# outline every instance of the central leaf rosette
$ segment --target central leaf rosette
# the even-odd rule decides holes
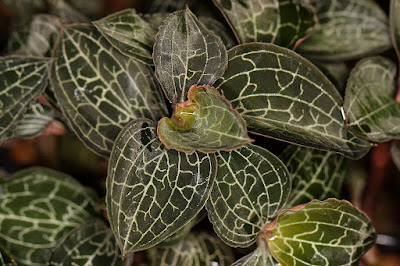
[[[206,153],[212,153],[221,150],[227,151],[239,148],[253,141],[248,137],[246,124],[240,115],[232,106],[215,88],[206,85],[198,86],[194,85],[189,89],[187,102],[175,104],[173,115],[171,118],[164,118],[159,121],[158,128],[158,134],[161,141],[166,147],[185,152],[191,152],[195,150]]]

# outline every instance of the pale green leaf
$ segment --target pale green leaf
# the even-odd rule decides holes
[[[25,57],[11,56],[0,57],[0,141],[1,141],[8,137],[10,133],[15,127],[21,117],[24,113],[29,104],[43,93],[46,87],[48,78],[49,66],[52,62],[50,59],[35,57],[23,56]]]
[[[168,16],[163,22],[156,37],[153,56],[156,69],[156,75],[163,88],[168,99],[174,103],[185,101],[189,88],[193,85],[212,85],[225,71],[227,64],[227,54],[226,49],[220,38],[213,32],[207,29],[187,7],[185,10],[175,12]]]
[[[82,223],[94,214],[94,208],[96,197],[92,191],[85,188],[70,176],[57,172],[43,168],[32,168],[16,173],[6,182],[0,185],[1,192],[0,197],[0,243],[8,250],[19,265],[36,266],[43,265],[48,261],[51,250],[55,247],[59,240],[69,231]]]
[[[345,157],[335,153],[328,152],[291,145],[283,151],[283,153],[279,156],[288,169],[292,180],[292,190],[285,207],[288,208],[309,202],[314,199],[323,200],[333,197],[339,198],[343,182],[347,172],[348,162]]]
[[[383,57],[370,57],[365,58],[358,62],[351,72],[347,83],[344,106],[347,119],[347,125],[357,133],[371,141],[376,142],[384,142],[393,139],[400,139],[400,104],[395,101],[394,96],[396,92],[396,83],[397,67],[392,61]]]
[[[352,158],[359,158],[366,154],[370,147],[370,143],[356,136],[345,127],[345,122],[341,110],[342,98],[332,83],[310,62],[292,51],[272,44],[252,43],[237,46],[229,51],[229,63],[228,68],[223,77],[216,82],[216,86],[238,111],[246,121],[248,129],[259,134],[302,145],[337,152]]]
[[[116,140],[109,163],[109,171],[107,179],[107,194],[106,198],[107,208],[110,223],[123,254],[149,248],[158,244],[176,232],[190,221],[200,212],[209,196],[216,174],[216,159],[214,154],[189,153],[183,153],[173,150],[167,150],[157,137],[155,122],[145,119],[138,119],[127,125],[121,132]]]
[[[344,265],[357,265],[360,258],[374,243],[376,238],[376,234],[371,222],[366,215],[354,207],[347,201],[341,201],[334,199],[330,199],[322,202],[318,201],[313,201],[306,205],[283,211],[278,217],[275,224],[267,225],[267,230],[264,234],[267,239],[269,249],[275,258],[283,265],[333,265],[337,266]]]
[[[275,44],[291,48],[295,46],[296,42],[304,38],[311,33],[316,23],[316,18],[312,8],[304,1],[290,0],[286,1],[274,0],[266,0],[262,1],[256,0],[213,0],[222,10],[228,18],[242,43],[257,42],[275,43]]]
[[[251,253],[233,263],[232,266],[279,266],[282,265],[278,263],[273,257],[270,253],[264,239],[260,239],[257,248]]]
[[[190,233],[188,237],[176,245],[168,249],[165,249],[158,253],[152,263],[153,266],[177,266],[175,265],[194,266],[200,265],[209,266],[227,266],[232,264],[234,256],[231,249],[222,243],[218,238],[206,233],[196,233],[198,234]]]
[[[274,155],[265,149],[255,145],[250,144],[238,150],[234,150],[228,153],[224,152],[217,153],[218,169],[216,180],[209,199],[206,206],[210,221],[214,224],[214,229],[218,236],[225,242],[231,246],[238,247],[247,247],[254,243],[263,226],[274,218],[284,205],[289,195],[291,186],[289,174],[284,164]]]
[[[124,265],[128,266],[132,264],[132,257],[126,258],[123,259],[120,251],[113,234],[109,227],[100,219],[92,219],[77,227],[66,235],[63,239],[52,252],[49,265],[65,266],[74,265],[97,266],[111,266]]]
[[[12,34],[8,42],[8,53],[13,54],[19,55],[38,56],[45,56],[49,55],[52,48],[61,29],[61,23],[60,19],[54,16],[41,14],[34,16],[30,22],[17,28]]]
[[[55,15],[61,19],[63,23],[89,23],[90,21],[86,16],[71,6],[63,0],[55,0],[55,2],[50,6],[49,13]]]
[[[108,41],[123,54],[138,60],[146,64],[152,65],[153,63],[152,53],[156,32],[148,21],[141,15],[137,14],[134,9],[127,9],[122,11],[112,14],[93,23]]]
[[[391,144],[391,151],[392,159],[395,164],[400,171],[400,142],[398,141],[396,141]]]
[[[172,148],[180,151],[189,152],[195,150],[207,153],[211,153],[221,150],[229,150],[236,149],[252,141],[248,136],[245,122],[227,100],[220,96],[219,92],[214,88],[209,86],[193,86],[188,93],[188,101],[175,105],[173,117],[169,118],[164,118],[159,121],[158,128],[158,135],[160,139],[167,148]]]
[[[299,52],[308,56],[320,59],[331,60],[346,60],[360,58],[367,55],[377,54],[390,48],[391,45],[388,22],[388,17],[374,0],[311,0],[311,4],[315,7],[319,21],[315,32],[298,47]]]
[[[144,117],[156,120],[165,115],[166,109],[158,87],[154,79],[150,68],[135,60],[129,58],[121,54],[106,41],[94,27],[84,25],[66,26],[56,53],[58,59],[52,69],[52,83],[56,97],[61,106],[63,112],[77,136],[93,151],[104,156],[108,156],[117,135],[124,125],[136,118]]]

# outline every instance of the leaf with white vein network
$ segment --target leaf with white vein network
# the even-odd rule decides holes
[[[165,19],[156,36],[155,44],[153,53],[156,75],[165,92],[168,99],[173,103],[184,102],[188,91],[194,85],[212,85],[225,71],[227,64],[227,54],[226,49],[221,39],[214,32],[207,29],[187,7],[186,9],[172,13]]]
[[[25,56],[21,57],[17,56],[7,56],[5,57],[0,57],[0,142],[9,136],[9,134],[14,128],[30,103],[42,94],[46,88],[49,70],[49,67],[52,61],[50,59],[44,58]]]
[[[234,266],[279,266],[282,265],[278,263],[273,257],[270,253],[264,239],[260,239],[257,247],[254,251],[238,260],[231,265]]]
[[[206,206],[210,220],[214,226],[214,230],[221,239],[232,247],[247,247],[255,243],[257,237],[262,229],[263,225],[272,220],[283,207],[289,195],[291,186],[289,174],[284,164],[274,155],[264,148],[250,144],[238,150],[217,153],[218,169],[216,180],[209,199]]]
[[[330,199],[325,201],[313,201],[308,204],[298,206],[292,209],[282,211],[276,220],[272,223],[266,226],[266,231],[263,235],[267,239],[268,247],[275,258],[283,265],[333,265],[337,266],[342,265],[358,265],[359,258],[375,243],[376,235],[375,230],[372,226],[371,222],[367,216],[359,210],[355,208],[347,201],[341,201],[334,199]]]
[[[56,53],[57,60],[52,69],[51,81],[54,88],[56,98],[60,104],[63,112],[75,133],[88,148],[101,155],[108,156],[114,143],[115,138],[125,124],[134,119],[143,117],[156,120],[166,114],[166,108],[157,84],[149,67],[133,59],[126,57],[108,43],[95,28],[87,25],[73,25],[65,28]]]
[[[200,212],[209,196],[216,174],[217,167],[215,155],[194,152],[189,154],[166,149],[157,136],[156,123],[146,119],[138,119],[128,124],[121,132],[116,140],[109,163],[109,171],[107,179],[107,193],[106,200],[108,214],[111,226],[123,254],[130,252],[147,249],[156,245],[175,233],[189,222]]]
[[[23,55],[36,56],[49,56],[52,48],[61,29],[61,23],[60,19],[54,16],[41,14],[33,17],[31,21],[27,24],[21,25],[16,28],[11,35],[7,45],[7,49],[9,54]]]
[[[375,1],[371,0],[311,0],[311,4],[315,7],[319,21],[316,28],[316,31],[297,48],[298,52],[307,56],[324,60],[347,60],[359,58],[369,55],[377,54],[390,48],[391,44],[388,21],[388,17]]]
[[[232,264],[234,256],[231,249],[223,243],[216,237],[207,233],[201,232],[203,233],[192,233],[188,235],[189,236],[173,247],[160,251],[152,262],[152,266],[177,266],[175,265],[194,266],[202,265],[207,266],[212,266],[216,265],[221,266],[227,266]]]
[[[351,72],[347,84],[345,97],[344,108],[348,121],[347,126],[354,130],[355,132],[373,142],[384,142],[393,139],[400,139],[400,104],[395,101],[394,96],[396,92],[396,84],[397,66],[390,60],[383,57],[370,57],[365,58],[358,62]]]
[[[87,189],[70,176],[51,170],[43,168],[31,168],[19,172],[15,174],[7,181],[1,184],[0,205],[0,243],[8,250],[19,265],[35,266],[44,265],[48,260],[51,251],[65,234],[95,214],[95,202],[97,198],[93,191]]]
[[[259,42],[273,43],[285,47],[291,48],[300,40],[304,38],[312,32],[316,23],[316,18],[312,7],[304,1],[290,0],[286,1],[274,0],[266,0],[262,1],[256,0],[213,0],[222,10],[228,18],[242,43]]]
[[[356,136],[344,126],[345,122],[341,110],[342,98],[335,87],[321,72],[317,67],[293,51],[271,44],[253,43],[236,46],[229,51],[229,63],[228,68],[223,77],[216,82],[216,87],[227,98],[246,121],[249,131],[297,144],[310,147],[337,152],[354,159],[359,158],[366,154],[371,146],[367,141]]]
[[[157,130],[159,138],[167,148],[172,148],[179,151],[190,152],[194,150],[200,151],[206,153],[212,153],[221,150],[229,150],[236,149],[252,141],[247,134],[246,124],[237,112],[225,98],[221,97],[219,93],[215,88],[208,86],[194,86],[188,91],[188,101],[176,104],[172,118],[164,118],[159,121]]]
[[[127,56],[131,57],[149,65],[153,65],[152,53],[156,32],[148,21],[141,15],[137,14],[134,9],[128,9],[115,13],[114,13],[93,23],[97,28],[110,43],[122,53]]]
[[[344,157],[336,153],[321,151],[304,147],[291,145],[292,146],[287,147],[279,157],[289,170],[292,183],[292,189],[288,200],[284,208],[288,208],[306,203],[314,199],[323,200],[334,197],[337,198],[340,196],[342,185],[348,169],[348,160]]]
[[[391,145],[391,151],[392,159],[395,164],[400,171],[400,142],[398,141],[393,141]]]
[[[109,227],[100,219],[92,219],[77,227],[73,230],[61,241],[53,251],[50,258],[49,265],[65,266],[74,265],[113,266],[132,265],[132,256],[122,259],[122,256],[113,234]]]

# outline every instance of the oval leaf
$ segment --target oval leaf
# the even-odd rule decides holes
[[[215,183],[206,207],[208,211],[210,221],[213,223],[215,231],[222,240],[231,246],[238,247],[247,247],[254,243],[263,226],[278,214],[284,205],[289,195],[291,186],[289,174],[284,164],[274,155],[268,151],[258,146],[250,144],[238,150],[234,150],[228,153],[222,152],[217,154],[218,164],[218,171]]]
[[[122,55],[106,41],[94,27],[83,25],[76,25],[65,28],[56,53],[58,59],[52,70],[52,83],[56,97],[61,106],[63,112],[78,137],[93,151],[101,155],[108,156],[117,135],[124,125],[136,118],[144,117],[156,120],[165,115],[166,110],[157,85],[149,68],[141,63]]]
[[[96,197],[91,190],[86,189],[70,176],[50,170],[42,168],[31,168],[17,173],[8,181],[0,185],[1,192],[0,197],[0,243],[8,250],[19,265],[26,265],[33,266],[45,265],[49,257],[51,251],[57,244],[60,239],[69,231],[83,222],[94,214],[94,208]]]
[[[189,88],[193,85],[212,85],[225,71],[227,64],[227,53],[224,45],[219,37],[204,26],[187,7],[185,10],[174,12],[166,18],[160,28],[156,38],[154,49],[154,61],[156,69],[156,75],[163,88],[168,99],[173,103],[184,102]]]
[[[246,124],[237,112],[226,99],[220,96],[219,92],[212,87],[208,86],[194,86],[188,91],[188,96],[189,100],[183,103],[179,103],[175,106],[172,118],[164,118],[159,121],[158,128],[158,134],[161,140],[166,147],[175,149],[180,151],[189,152],[196,150],[206,153],[212,153],[219,150],[230,150],[238,148],[252,141],[247,134]]]
[[[251,253],[244,257],[243,257],[231,265],[233,266],[278,266],[282,265],[278,263],[273,257],[270,253],[264,239],[260,239],[258,245],[258,247]]]
[[[266,235],[269,249],[276,259],[283,265],[357,265],[360,258],[374,243],[376,238],[376,234],[371,222],[366,215],[354,207],[347,201],[341,201],[334,199],[330,199],[322,202],[315,201],[303,206],[299,206],[294,209],[284,210],[278,217],[273,226],[267,225]]]
[[[351,158],[359,158],[366,154],[370,147],[370,143],[357,137],[350,131],[344,127],[344,121],[341,111],[342,99],[335,87],[316,67],[307,60],[290,50],[271,44],[254,43],[237,46],[229,51],[229,66],[223,77],[217,81],[216,86],[238,111],[246,121],[249,130],[263,135],[298,144],[325,150],[335,151]]]
[[[242,43],[257,42],[275,43],[275,44],[291,48],[301,39],[311,33],[316,23],[316,18],[313,9],[304,1],[291,0],[287,1],[271,0],[266,0],[262,1],[256,0],[213,0],[225,14],[228,18]]]
[[[345,157],[335,153],[320,151],[297,146],[290,146],[279,156],[288,169],[292,180],[292,190],[285,207],[288,208],[309,202],[314,199],[323,200],[333,197],[339,197],[341,192],[342,184],[347,172],[348,162]]]
[[[72,230],[57,246],[53,251],[50,258],[49,265],[65,266],[74,265],[112,266],[121,265],[132,265],[132,258],[125,258],[123,261],[120,251],[113,234],[109,227],[100,219],[92,219]]]
[[[147,249],[158,244],[180,229],[194,218],[204,206],[209,194],[216,175],[216,160],[214,154],[203,154],[194,152],[189,154],[166,149],[162,143],[158,140],[155,123],[146,119],[139,119],[127,125],[121,132],[117,139],[111,155],[107,180],[107,194],[106,198],[108,215],[112,229],[121,248],[123,254],[134,251]]]
[[[311,0],[311,3],[316,9],[319,22],[314,33],[297,48],[299,52],[308,56],[326,60],[347,60],[359,58],[368,55],[380,53],[390,48],[391,44],[387,16],[375,1],[371,0]]]
[[[225,245],[217,238],[206,233],[195,234],[191,233],[188,237],[176,245],[168,249],[165,249],[157,255],[157,257],[152,261],[152,265],[156,266],[160,265],[165,266],[174,266],[178,265],[191,266],[195,266],[199,265],[206,266],[212,266],[216,265],[221,266],[227,266],[232,264],[234,256],[231,249]]]
[[[28,105],[42,93],[43,93],[47,85],[49,67],[52,61],[45,58],[23,56],[25,57],[9,56],[6,57],[0,57],[0,142],[9,136],[10,132],[13,130],[21,116],[23,115]]]
[[[134,9],[127,9],[122,11],[112,14],[93,23],[108,41],[123,54],[129,56],[149,65],[153,64],[152,52],[156,33],[150,23],[145,20],[141,15],[137,14]]]
[[[391,60],[381,57],[371,57],[360,60],[352,70],[347,83],[345,98],[344,107],[348,121],[348,126],[360,135],[374,142],[384,142],[393,139],[400,139],[400,104],[396,102],[393,95],[396,93],[396,83],[395,79],[397,72],[396,66]]]

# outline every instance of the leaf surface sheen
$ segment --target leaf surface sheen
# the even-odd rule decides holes
[[[185,10],[177,11],[169,15],[164,21],[160,28],[156,38],[153,55],[156,75],[168,99],[174,104],[185,101],[188,91],[193,85],[212,85],[225,71],[227,64],[227,54],[226,49],[221,39],[214,32],[207,29],[187,7]]]
[[[299,206],[294,209],[284,210],[277,218],[275,227],[267,224],[267,230],[265,233],[270,251],[277,260],[283,265],[352,265],[358,265],[359,258],[374,244],[376,237],[375,229],[372,226],[371,222],[366,215],[354,207],[349,202],[342,200],[331,199],[324,201],[313,201],[303,206]]]
[[[252,141],[247,134],[246,123],[226,99],[220,96],[219,92],[215,88],[208,86],[194,86],[188,91],[188,101],[175,105],[173,117],[169,118],[164,118],[159,121],[158,128],[158,135],[160,139],[167,148],[172,148],[179,151],[188,152],[195,150],[206,153],[213,153],[220,150],[230,150],[238,148]]]
[[[265,149],[255,145],[250,144],[237,150],[233,150],[229,152],[221,152],[217,153],[218,169],[216,181],[206,206],[210,220],[213,224],[215,232],[225,242],[231,246],[236,247],[247,247],[254,243],[263,226],[274,218],[283,207],[289,195],[291,187],[289,174],[284,164],[274,155]]]
[[[48,261],[51,251],[65,234],[96,213],[94,207],[97,197],[92,191],[87,189],[70,176],[44,168],[32,168],[15,173],[9,180],[1,184],[0,205],[0,243],[8,250],[19,265],[36,266],[43,265]]]
[[[352,128],[356,133],[374,142],[384,142],[393,139],[400,139],[400,104],[395,101],[394,96],[396,93],[396,79],[397,69],[395,64],[390,60],[383,57],[369,57],[360,60],[352,70],[347,83],[344,106],[348,123],[348,127]]]
[[[56,53],[58,59],[52,70],[52,82],[57,100],[61,103],[62,110],[77,136],[93,151],[104,156],[108,156],[117,135],[124,125],[136,118],[146,118],[157,120],[166,114],[166,108],[158,87],[155,81],[150,68],[137,61],[124,56],[114,48],[92,27],[85,25],[74,25],[66,27]]]
[[[147,249],[158,244],[176,232],[192,220],[204,206],[209,195],[215,178],[217,165],[215,155],[193,152],[189,154],[167,149],[158,139],[156,131],[156,123],[146,119],[138,119],[127,125],[121,132],[117,139],[111,155],[107,180],[107,194],[106,199],[108,215],[112,229],[116,237],[123,254],[130,252]]]
[[[337,198],[340,196],[342,185],[347,172],[348,162],[345,157],[335,153],[322,151],[298,146],[291,145],[283,151],[283,153],[279,156],[288,169],[289,171],[292,182],[292,190],[285,206],[285,209],[306,203],[314,199],[325,200],[332,197]]]
[[[304,1],[290,0],[286,1],[272,0],[266,0],[262,1],[256,0],[213,0],[222,10],[228,18],[242,43],[259,42],[272,43],[289,48],[293,48],[298,40],[302,39],[311,33],[316,23],[315,15],[311,7]]]
[[[293,51],[272,44],[260,43],[238,45],[229,51],[229,63],[228,68],[223,77],[216,82],[215,87],[227,98],[246,121],[249,131],[281,140],[310,147],[337,152],[354,159],[359,158],[367,153],[371,144],[365,140],[358,137],[344,126],[345,122],[341,111],[342,99],[334,85],[310,62]]]
[[[371,0],[311,0],[311,4],[315,7],[319,22],[314,33],[299,46],[297,51],[309,57],[317,58],[323,60],[349,60],[380,53],[390,48],[391,44],[388,21],[388,17],[375,1]]]
[[[30,103],[42,94],[46,88],[50,64],[52,63],[52,60],[45,58],[26,56],[8,56],[4,57],[0,57],[0,142],[9,137],[10,132],[15,128],[19,120],[24,113]]]

